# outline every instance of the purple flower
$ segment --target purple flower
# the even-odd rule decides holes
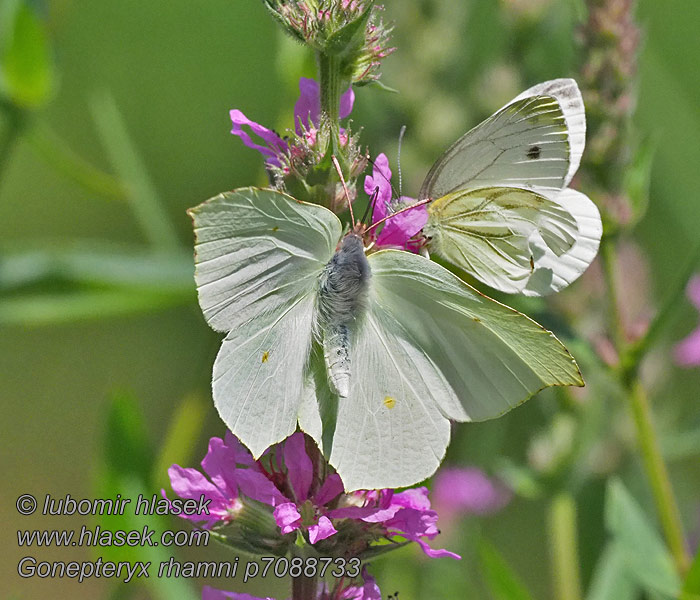
[[[468,514],[484,515],[499,511],[510,501],[511,493],[502,483],[486,476],[480,469],[473,467],[464,468],[451,467],[440,470],[434,480],[434,500],[446,517]]]
[[[231,433],[227,432],[225,439],[215,438],[210,439],[208,452],[201,464],[210,481],[196,469],[183,468],[176,464],[172,465],[168,471],[173,491],[183,499],[198,499],[203,495],[210,500],[207,514],[183,515],[183,517],[202,524],[207,529],[218,523],[227,523],[233,519],[242,506],[239,496],[242,494],[257,501],[274,506],[287,500],[260,470],[250,454]]]
[[[331,592],[324,582],[319,583],[315,598],[310,600],[329,600],[338,598],[344,600],[381,600],[381,593],[375,579],[363,567],[362,572],[362,581],[357,581],[363,585],[350,585],[344,588],[342,583],[337,581],[334,588]],[[269,597],[263,598],[259,598],[243,593],[232,592],[213,588],[209,586],[204,586],[202,593],[202,600],[275,600]]]
[[[686,367],[700,366],[700,325],[693,332],[674,347],[674,354],[676,363],[681,366]],[[688,298],[700,312],[700,275],[697,275],[690,280],[687,289]]]
[[[372,197],[376,194],[372,219],[373,224],[385,218],[390,217],[383,225],[376,241],[377,245],[383,247],[393,247],[417,252],[419,248],[411,239],[422,230],[428,219],[427,209],[424,204],[391,217],[395,213],[417,201],[413,198],[402,196],[397,199],[393,199],[391,180],[392,173],[389,166],[387,157],[383,153],[378,155],[374,163],[373,174],[365,178],[364,188],[366,193]]]
[[[286,157],[290,151],[289,143],[275,132],[249,119],[239,109],[234,109],[229,112],[233,125],[231,133],[239,137],[246,146],[260,152],[265,158],[266,167],[282,169],[286,175],[288,170]],[[320,102],[320,90],[318,82],[312,79],[301,78],[299,84],[300,96],[295,105],[294,113],[295,133],[306,140],[308,145],[313,146],[316,140],[316,130],[319,124],[321,107]],[[354,93],[351,86],[340,98],[340,118],[345,118],[350,114],[354,101]],[[254,140],[251,133],[258,137],[258,141]],[[248,127],[250,133],[243,128]]]
[[[209,479],[197,470],[174,465],[168,470],[173,490],[182,498],[199,498],[202,494],[210,500],[209,513],[186,517],[206,528],[230,524],[241,517],[248,498],[271,507],[271,526],[279,528],[278,542],[282,544],[289,542],[284,536],[296,531],[301,531],[312,545],[328,539],[326,550],[334,550],[334,544],[350,539],[356,540],[360,552],[376,542],[389,540],[399,544],[405,541],[415,541],[429,557],[460,557],[448,551],[431,549],[426,542],[437,535],[437,513],[431,509],[427,488],[423,487],[405,490],[397,493],[390,489],[345,493],[340,476],[332,472],[320,480],[314,481],[314,463],[307,451],[307,437],[298,431],[256,461],[232,434],[227,432],[225,439],[212,438],[202,466]],[[333,538],[342,528],[346,535]]]

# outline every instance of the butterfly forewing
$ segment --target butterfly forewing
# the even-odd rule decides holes
[[[212,386],[215,404],[226,424],[256,456],[294,431],[303,387],[304,371],[312,339],[315,298],[319,274],[332,256],[341,233],[341,226],[334,214],[322,207],[298,202],[276,191],[245,188],[218,196],[191,210],[195,228],[195,273],[200,305],[209,324],[215,329],[228,332],[215,362]]]
[[[563,187],[569,168],[569,140],[563,110],[554,96],[535,96],[522,98],[514,101],[468,132],[456,142],[436,161],[423,183],[419,197],[436,199],[455,191],[498,185],[521,187],[536,186],[559,189]]]

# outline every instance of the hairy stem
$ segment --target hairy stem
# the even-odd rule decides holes
[[[578,541],[575,500],[569,492],[560,492],[551,500],[548,510],[548,526],[550,541],[551,566],[554,589],[554,597],[558,600],[581,600],[582,592],[579,572]]]
[[[306,577],[303,575],[292,579],[292,595],[291,600],[314,600],[317,596],[317,577]]]
[[[322,126],[330,127],[330,138],[331,142],[330,151],[335,155],[340,155],[340,142],[339,135],[340,129],[339,120],[340,100],[342,89],[341,62],[338,57],[321,53],[318,58],[319,66],[320,94],[321,110],[326,119],[322,119]]]

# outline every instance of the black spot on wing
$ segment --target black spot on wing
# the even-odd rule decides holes
[[[532,145],[528,150],[526,154],[527,158],[532,160],[540,158],[541,152],[541,148],[536,145]]]

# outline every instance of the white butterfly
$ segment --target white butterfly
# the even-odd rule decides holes
[[[366,257],[361,238],[351,232],[344,236],[340,219],[325,207],[301,202],[274,190],[246,188],[220,195],[191,210],[196,232],[196,278],[200,304],[210,326],[227,334],[215,362],[212,385],[215,404],[228,428],[257,456],[299,427],[313,437],[340,475],[347,490],[409,486],[431,475],[442,461],[450,436],[450,421],[488,420],[510,410],[543,388],[555,385],[584,385],[575,362],[558,339],[526,316],[480,294],[445,268],[421,256],[398,250],[381,250]]]
[[[419,199],[433,199],[428,208],[429,220],[422,233],[429,238],[427,248],[490,286],[503,292],[542,295],[561,290],[577,278],[589,265],[597,253],[602,231],[600,215],[595,205],[583,194],[567,187],[579,166],[585,142],[585,118],[583,101],[576,83],[573,79],[558,79],[539,84],[527,90],[458,140],[436,161],[422,185]]]

